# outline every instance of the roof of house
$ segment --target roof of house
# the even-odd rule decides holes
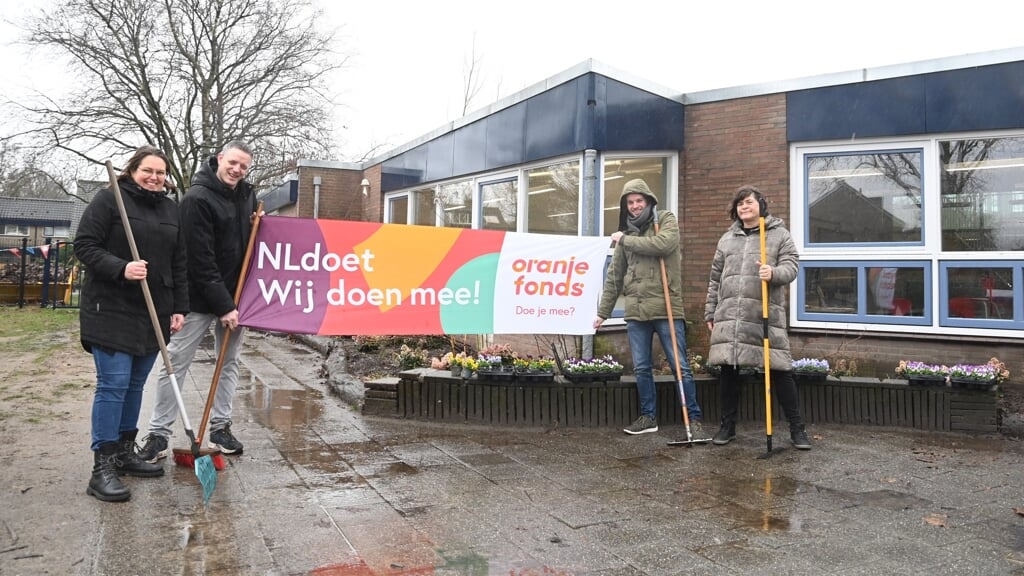
[[[73,220],[75,209],[75,205],[80,203],[73,200],[64,200],[8,197],[0,196],[0,224],[5,224],[39,226],[70,226]]]

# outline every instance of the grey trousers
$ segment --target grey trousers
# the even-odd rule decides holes
[[[246,330],[241,326],[232,331],[225,330],[216,315],[192,312],[187,315],[182,329],[171,336],[168,347],[171,365],[179,387],[183,386],[189,369],[199,345],[214,324],[215,352],[219,353],[225,335],[230,336],[217,389],[212,407],[208,431],[219,430],[231,423],[232,406],[239,375],[238,360]],[[156,397],[149,427],[149,434],[168,437],[172,434],[172,427],[179,412],[166,368],[161,361],[161,366],[156,391]],[[188,417],[196,432],[200,428],[202,413]]]

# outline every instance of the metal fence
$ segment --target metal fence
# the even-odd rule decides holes
[[[81,282],[83,269],[74,255],[72,242],[57,241],[39,246],[28,246],[28,238],[12,239],[0,238],[0,306],[27,306],[77,308],[79,304]]]

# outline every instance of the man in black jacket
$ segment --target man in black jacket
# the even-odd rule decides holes
[[[252,152],[248,144],[233,140],[198,169],[180,207],[181,222],[187,240],[188,280],[191,311],[186,317],[183,328],[172,336],[168,346],[172,366],[179,381],[183,382],[199,344],[214,323],[215,349],[219,351],[224,337],[229,339],[209,423],[209,447],[227,454],[242,454],[243,446],[231,432],[232,403],[239,373],[238,360],[245,329],[239,327],[234,295],[238,282],[257,204],[253,187],[244,179],[252,161]],[[177,411],[177,405],[165,367],[160,370],[156,400],[150,422],[149,434],[139,457],[153,464],[169,454],[168,441]]]

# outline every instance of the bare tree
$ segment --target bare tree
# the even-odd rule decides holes
[[[483,80],[481,76],[481,65],[483,56],[476,53],[476,34],[474,33],[471,47],[469,55],[463,66],[463,95],[462,116],[464,116],[470,111],[470,107],[474,98],[479,94],[483,86]]]
[[[322,32],[315,26],[320,14],[305,0],[69,0],[24,22],[25,41],[38,48],[51,49],[71,59],[76,86],[64,99],[41,97],[38,101],[21,105],[32,123],[30,132],[39,146],[58,148],[93,163],[102,163],[110,155],[128,153],[145,142],[163,149],[172,160],[171,177],[183,191],[201,162],[232,139],[242,139],[252,144],[256,155],[250,179],[256,186],[277,180],[299,157],[327,158],[332,150],[331,113],[334,102],[326,91],[326,76],[347,62],[333,53],[334,32]]]

